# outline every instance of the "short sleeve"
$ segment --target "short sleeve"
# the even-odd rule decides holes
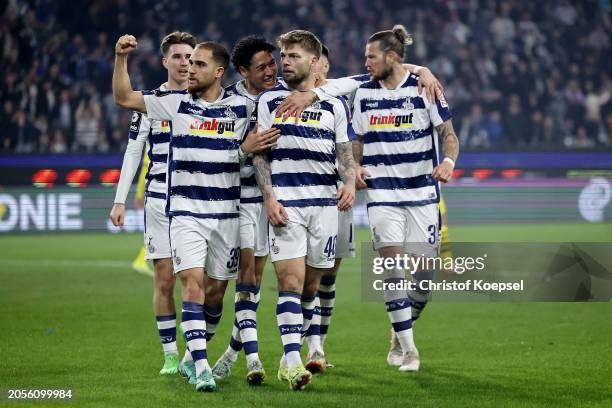
[[[168,91],[161,91],[157,90],[152,92],[143,92],[144,99],[148,118],[156,120],[167,120],[172,121],[178,112],[179,106],[187,94]]]
[[[336,139],[336,143],[340,143],[349,142],[348,132],[349,120],[349,115],[350,117],[348,106],[345,101],[345,100],[341,98],[337,98],[334,104],[334,124]]]

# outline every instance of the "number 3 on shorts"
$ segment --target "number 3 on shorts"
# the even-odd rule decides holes
[[[228,269],[232,269],[237,267],[239,262],[240,248],[232,248],[230,251],[229,256],[229,260],[226,265]]]
[[[435,224],[431,224],[433,225],[429,225],[428,230],[430,234],[428,240],[429,243],[431,244],[435,244],[437,239],[437,228]]]

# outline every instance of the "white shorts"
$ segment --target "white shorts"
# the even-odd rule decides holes
[[[368,216],[375,250],[385,247],[394,246],[404,246],[406,252],[414,255],[437,256],[439,251],[440,239],[440,220],[439,205],[435,203],[421,206],[373,206],[368,209]]]
[[[288,225],[284,227],[274,227],[270,226],[269,231],[270,253],[272,262],[306,256],[306,264],[312,267],[321,268],[328,268],[333,267],[335,260],[335,253],[338,228],[338,210],[336,206],[314,206],[310,207],[284,207],[289,217]]]
[[[165,214],[166,200],[146,196],[144,205],[145,223],[144,237],[145,259],[149,260],[171,258],[171,251],[169,233],[169,220]]]
[[[175,274],[187,269],[202,266],[209,277],[220,280],[228,280],[236,278],[238,270],[240,249],[239,228],[239,218],[223,219],[204,219],[187,216],[171,217],[170,224],[170,236],[172,248],[172,256]]]
[[[355,247],[353,215],[353,211],[352,209],[348,211],[338,211],[338,235],[336,247],[336,259],[345,258],[351,258],[355,257]]]
[[[269,252],[268,243],[268,223],[266,209],[263,203],[244,203],[240,205],[240,249],[253,249],[256,257],[267,256]]]

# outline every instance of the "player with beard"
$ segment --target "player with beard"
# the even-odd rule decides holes
[[[229,62],[229,54],[221,44],[206,41],[197,45],[190,59],[188,92],[172,91],[139,92],[132,90],[127,69],[127,55],[137,47],[134,36],[124,35],[118,41],[115,48],[116,57],[113,78],[113,95],[118,105],[145,113],[153,119],[172,121],[173,131],[168,160],[168,193],[166,210],[170,218],[170,236],[174,270],[181,280],[183,304],[181,324],[192,361],[183,361],[184,372],[196,371],[194,377],[197,391],[214,391],[216,386],[207,358],[206,346],[207,330],[213,330],[204,316],[214,310],[219,316],[227,281],[236,277],[239,259],[239,229],[240,161],[251,151],[243,151],[241,144],[248,130],[253,108],[252,102],[243,96],[226,94],[221,86],[221,81]],[[267,135],[278,134],[278,130],[268,130]]]
[[[338,209],[345,212],[354,204],[355,178],[354,162],[348,137],[348,108],[343,100],[334,99],[311,106],[293,123],[285,123],[275,118],[275,108],[294,90],[308,90],[314,87],[314,69],[321,54],[321,43],[313,33],[302,30],[294,30],[279,37],[284,83],[260,95],[257,106],[258,128],[264,130],[274,127],[281,130],[278,146],[267,153],[257,153],[253,159],[258,184],[261,189],[270,224],[269,235],[271,258],[277,274],[279,293],[276,314],[284,352],[278,375],[279,380],[287,380],[293,390],[301,390],[310,382],[311,374],[303,366],[300,356],[302,332],[307,330],[313,315],[315,297],[322,270],[333,266],[337,233]],[[336,157],[338,161],[338,171],[345,184],[337,190]]]

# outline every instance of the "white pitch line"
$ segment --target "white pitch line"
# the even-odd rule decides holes
[[[123,261],[101,260],[77,260],[55,259],[0,259],[0,267],[27,267],[31,266],[42,267],[93,267],[113,268],[122,269],[132,269],[130,262]],[[140,274],[147,276],[152,277],[154,273],[142,270],[144,271],[134,271]]]

